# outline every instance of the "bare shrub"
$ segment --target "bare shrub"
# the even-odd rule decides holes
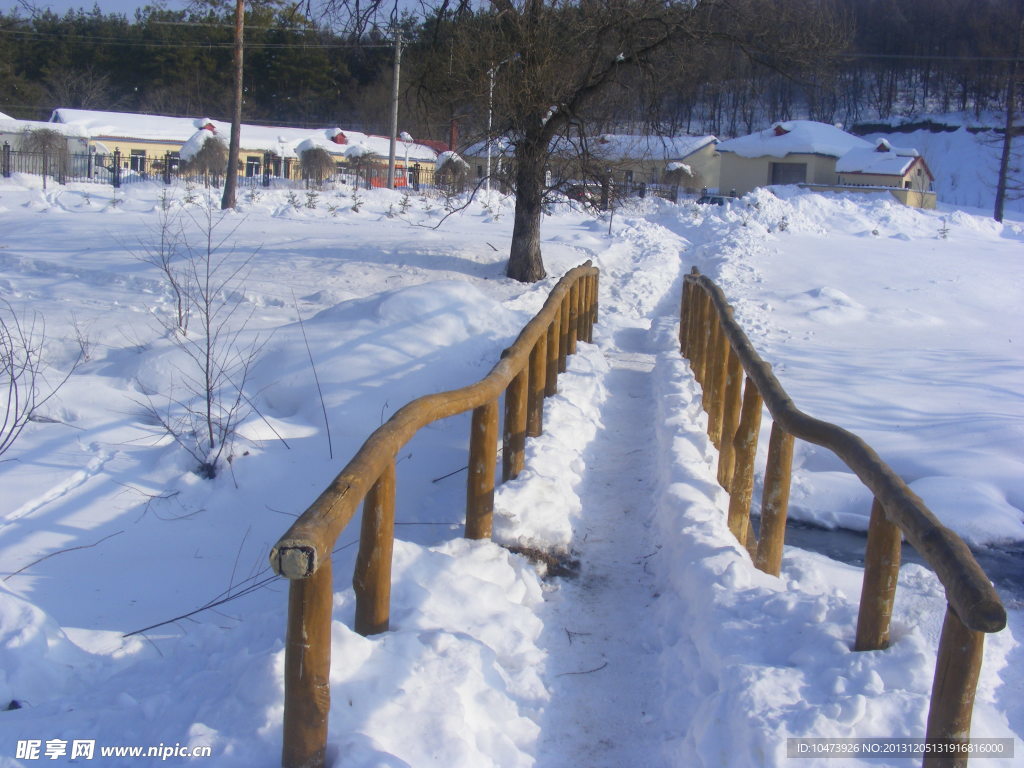
[[[74,371],[81,359],[77,360],[65,377],[53,387],[46,387],[43,372],[42,350],[45,342],[45,326],[41,317],[34,314],[30,320],[22,319],[8,301],[0,299],[0,456],[7,452],[20,436],[27,424],[39,418],[39,411],[59,390]]]
[[[188,176],[203,176],[208,187],[212,176],[215,186],[227,171],[228,150],[221,140],[214,139],[207,139],[199,150],[190,158],[182,164],[182,169]]]
[[[304,180],[318,185],[334,176],[336,169],[335,159],[324,149],[320,147],[312,147],[301,152],[300,159],[300,168]]]

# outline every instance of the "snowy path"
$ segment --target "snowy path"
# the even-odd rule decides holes
[[[549,598],[544,617],[552,687],[537,752],[537,768],[557,768],[567,765],[616,768],[634,764],[642,754],[645,766],[657,766],[654,757],[660,750],[661,731],[651,713],[661,711],[658,662],[650,605],[658,597],[646,562],[659,548],[652,540],[650,524],[654,506],[653,403],[651,376],[655,357],[645,351],[645,329],[624,328],[615,335],[618,348],[603,350],[611,369],[606,378],[609,395],[601,410],[601,428],[585,454],[587,469],[579,492],[583,512],[572,547],[581,564],[578,578],[561,580],[558,593]]]

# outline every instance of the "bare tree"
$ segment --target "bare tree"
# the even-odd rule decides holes
[[[248,317],[238,315],[243,303],[234,296],[240,288],[252,257],[236,258],[230,242],[240,223],[225,232],[220,231],[225,220],[205,206],[198,211],[195,221],[200,237],[197,243],[184,242],[186,253],[184,272],[188,285],[186,296],[192,321],[187,335],[177,327],[169,327],[173,341],[184,354],[185,363],[177,371],[179,381],[166,383],[166,405],[158,406],[151,397],[145,407],[151,418],[197,462],[196,473],[205,478],[213,478],[218,474],[223,460],[230,457],[238,425],[254,407],[245,392],[250,370],[265,343],[258,336],[246,341]]]
[[[657,83],[662,53],[674,50],[697,56],[710,44],[726,44],[751,59],[781,70],[843,48],[848,35],[826,0],[706,0],[697,4],[683,0],[553,0],[491,0],[491,9],[475,13],[462,6],[449,13],[442,8],[437,17],[437,49],[444,59],[430,69],[434,91],[463,95],[467,116],[490,128],[479,131],[482,138],[504,137],[513,148],[515,160],[512,183],[517,200],[507,276],[530,283],[546,276],[540,246],[540,228],[545,197],[545,173],[556,138],[574,134],[583,139],[611,94],[624,94],[637,82]]]
[[[135,251],[136,258],[142,262],[156,267],[162,274],[175,302],[176,329],[185,335],[188,330],[188,322],[191,305],[189,294],[190,276],[181,262],[183,239],[180,222],[169,205],[162,205],[157,214],[157,224],[149,231],[149,237],[138,240],[139,250]]]
[[[43,188],[46,189],[46,178],[49,173],[60,180],[66,174],[69,158],[67,140],[65,136],[55,129],[43,128],[26,129],[22,135],[21,146],[23,151],[42,155],[42,170]]]
[[[1017,32],[1015,36],[1012,60],[1009,69],[1006,88],[1005,120],[994,207],[994,219],[999,222],[1003,221],[1005,201],[1013,184],[1009,180],[1011,173],[1012,143],[1014,135],[1019,85],[1021,48],[1024,37],[1024,0],[1018,0],[1016,24]]]
[[[43,371],[42,351],[45,339],[45,329],[41,316],[35,315],[27,321],[20,317],[9,302],[0,298],[0,456],[8,451],[29,423],[37,418],[43,405],[53,397],[74,371],[79,361],[75,363],[63,379],[44,393],[45,381]]]
[[[233,69],[233,109],[228,154],[227,172],[221,206],[222,209],[234,208],[236,204],[236,194],[239,168],[240,134],[243,93],[244,31],[245,0],[236,0],[235,17]]]

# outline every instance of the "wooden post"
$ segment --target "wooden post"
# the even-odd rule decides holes
[[[698,306],[698,322],[696,330],[697,338],[694,371],[697,382],[704,386],[709,344],[709,339],[711,331],[710,323],[714,312],[710,297],[705,291],[701,290],[697,293],[699,297]]]
[[[941,633],[927,725],[926,740],[965,742],[969,739],[974,699],[983,656],[984,633],[966,628],[950,605],[947,609]],[[966,767],[968,760],[966,752],[961,755],[937,754],[925,756],[923,768]]]
[[[754,475],[754,465],[761,417],[762,399],[753,381],[748,377],[745,384],[742,408],[739,426],[734,439],[735,467],[732,487],[728,489],[730,493],[728,520],[729,528],[740,543],[746,546]]]
[[[505,411],[503,427],[503,482],[513,479],[523,470],[524,461],[529,393],[529,365],[519,372],[506,389],[505,400]]]
[[[366,496],[364,501],[360,543],[353,578],[353,585],[356,595],[355,630],[364,636],[386,632],[389,626],[392,558],[394,537],[395,466],[392,460]]]
[[[683,288],[680,306],[680,319],[679,336],[680,352],[683,357],[689,358],[689,331],[691,322],[692,296],[692,289],[691,282],[684,279],[683,284]]]
[[[755,564],[758,569],[779,577],[784,547],[785,531],[791,483],[794,437],[782,429],[776,422],[772,424],[761,508],[760,534],[756,553]]]
[[[532,350],[530,356],[528,378],[527,435],[533,437],[539,436],[542,432],[543,424],[543,401],[545,396],[548,362],[548,333],[541,333]]]
[[[881,504],[876,498],[872,504],[866,549],[864,571],[854,651],[881,650],[889,646],[889,629],[901,558],[901,532],[897,525],[888,521]]]
[[[567,357],[569,349],[570,306],[569,297],[571,294],[566,295],[561,302],[558,317],[559,326],[558,331],[558,372],[565,372],[567,365]]]
[[[332,562],[328,556],[309,578],[290,580],[284,679],[284,708],[282,766],[286,768],[321,768],[325,765],[328,715],[330,707],[330,682],[331,626],[333,602]]]
[[[567,354],[572,355],[576,354],[577,341],[579,334],[579,317],[580,285],[578,280],[570,288],[568,306],[568,337]]]
[[[723,327],[720,322],[715,322],[716,330],[710,360],[710,376],[709,386],[705,393],[709,417],[708,426],[709,435],[716,447],[721,448],[722,425],[728,361],[731,350]]]
[[[699,354],[699,331],[701,319],[701,290],[694,284],[690,286],[687,331],[687,346],[688,358],[691,363],[691,368],[695,371],[695,362]]]
[[[596,280],[592,275],[588,275],[583,281],[584,289],[584,298],[581,310],[582,314],[584,331],[582,336],[583,340],[589,343],[592,343],[593,312],[594,292],[596,288]]]
[[[497,455],[498,421],[498,401],[494,400],[476,408],[473,412],[469,453],[469,474],[467,486],[467,496],[465,537],[471,539],[485,539],[491,537],[494,495],[494,480]]]
[[[730,347],[727,369],[727,377],[723,399],[722,437],[719,452],[718,479],[723,488],[729,489],[731,486],[735,463],[734,440],[739,423],[744,374],[741,361],[735,351]]]
[[[597,323],[599,318],[599,297],[600,277],[598,273],[596,273],[591,277],[592,283],[591,314],[590,323],[591,327]]]
[[[553,319],[547,330],[547,361],[545,391],[546,398],[557,393],[557,378],[559,370],[560,324],[560,311]]]

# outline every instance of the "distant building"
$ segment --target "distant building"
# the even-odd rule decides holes
[[[836,126],[804,120],[775,123],[770,129],[722,142],[717,147],[720,157],[720,191],[741,195],[758,187],[779,184],[811,185],[823,189],[884,193],[891,194],[905,204],[929,208],[935,208],[934,177],[923,159],[914,149],[895,149],[883,140],[875,144],[847,133]]]
[[[138,171],[151,167],[153,162],[180,163],[183,147],[201,131],[209,131],[227,142],[231,128],[230,123],[206,118],[185,118],[168,116],[58,108],[51,115],[51,124],[70,126],[89,137],[89,142],[97,154],[110,155],[116,150],[121,153],[123,169]],[[390,149],[390,138],[339,129],[309,129],[281,126],[262,126],[242,124],[240,132],[240,173],[246,176],[262,175],[266,163],[272,163],[272,175],[293,178],[298,176],[298,159],[302,151],[314,147],[322,148],[335,158],[340,171],[362,162],[386,166]],[[420,164],[422,168],[432,171],[438,154],[433,148],[405,136],[410,140],[397,141],[396,166],[400,186],[404,186],[405,167]]]
[[[839,185],[896,188],[919,193],[932,192],[934,185],[934,176],[923,158],[916,149],[893,147],[885,138],[877,140],[874,148],[852,150],[838,160],[836,166]]]
[[[715,151],[718,140],[715,136],[675,136],[616,134],[601,134],[591,137],[556,138],[552,143],[549,164],[552,182],[583,183],[610,176],[613,183],[631,191],[643,186],[678,186],[680,192],[695,194],[704,188],[718,186],[718,158]],[[498,174],[514,160],[514,148],[507,138],[497,138],[490,145],[492,173]],[[462,154],[469,163],[476,178],[481,179],[486,175],[488,142],[480,142],[465,149]]]
[[[717,138],[713,135],[693,136],[672,136],[617,134],[603,134],[590,141],[587,148],[594,163],[607,165],[615,180],[633,186],[638,184],[657,185],[678,185],[681,191],[696,193],[707,187],[718,186],[718,157],[716,153]]]

